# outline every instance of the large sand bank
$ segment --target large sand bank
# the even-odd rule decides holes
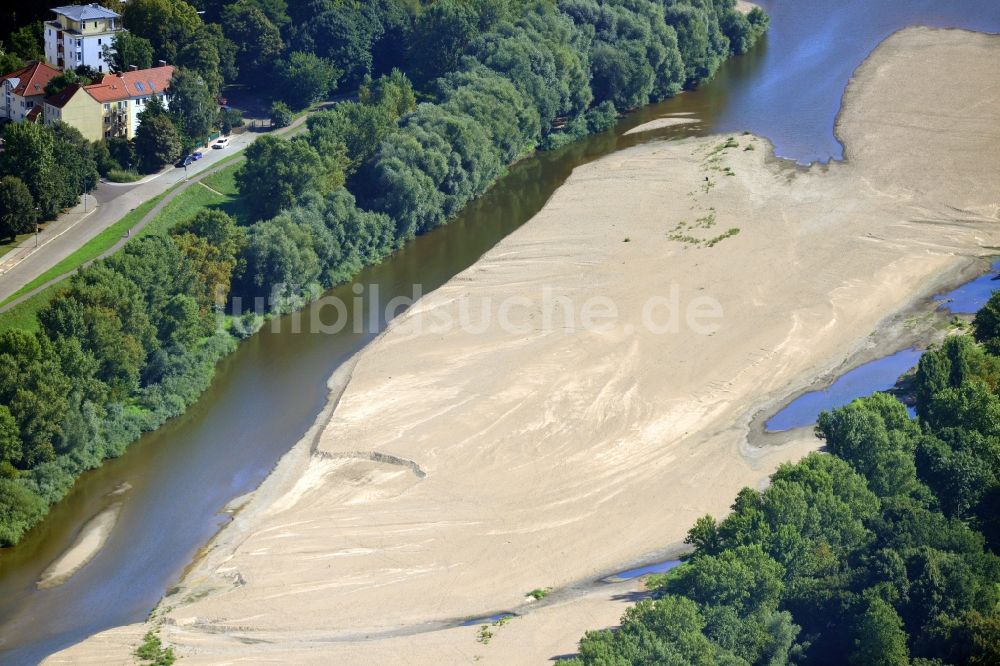
[[[615,624],[635,585],[595,586],[586,582],[675,548],[696,516],[725,513],[740,486],[761,484],[780,462],[798,458],[819,443],[806,433],[766,445],[751,433],[751,421],[846,362],[870,354],[898,315],[993,254],[1000,233],[1000,37],[912,28],[890,37],[859,70],[847,91],[838,127],[849,161],[802,170],[775,159],[765,140],[741,135],[725,150],[725,137],[647,144],[578,168],[538,215],[468,269],[415,305],[334,380],[335,398],[311,435],[290,454],[193,567],[156,614],[164,638],[190,663],[539,663],[572,651],[583,630]],[[682,321],[677,331],[658,335],[643,325],[643,310],[654,296],[670,297],[674,288],[683,307],[704,296],[722,307],[717,331],[698,333]],[[50,662],[127,663],[142,625],[108,631],[51,658]],[[601,332],[545,323],[545,292],[578,311],[590,296],[607,296],[619,312],[613,324]],[[482,332],[415,330],[415,322],[457,315],[465,298],[476,307],[492,298],[495,323]],[[476,641],[476,627],[447,628],[463,617],[510,609],[526,614],[499,628],[488,645]],[[514,332],[496,325],[497,307],[510,296],[521,299],[508,313]],[[711,246],[670,239],[669,235],[714,238],[735,227],[740,232]],[[525,603],[525,593],[540,586],[557,589],[545,602]]]

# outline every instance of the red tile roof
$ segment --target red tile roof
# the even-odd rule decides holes
[[[23,97],[30,97],[44,94],[44,88],[50,80],[62,72],[42,62],[32,62],[23,68],[0,77],[0,82],[10,79],[17,79],[17,83],[13,90],[14,93]]]
[[[174,67],[168,65],[148,69],[124,72],[117,74],[106,74],[100,83],[85,86],[85,90],[99,102],[103,103],[123,100],[162,93],[168,89],[170,80],[174,71]]]

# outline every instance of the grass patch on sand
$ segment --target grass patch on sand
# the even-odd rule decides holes
[[[155,666],[168,666],[174,663],[176,658],[172,647],[164,647],[160,638],[154,631],[148,631],[143,638],[143,643],[135,650],[134,655],[146,664],[151,664]]]
[[[540,600],[548,596],[552,590],[551,586],[546,588],[538,588],[534,589],[526,595],[536,600]]]

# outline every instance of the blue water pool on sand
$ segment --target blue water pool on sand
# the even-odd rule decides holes
[[[631,569],[609,576],[606,580],[617,582],[634,579],[645,575],[654,574],[665,573],[673,569],[681,564],[681,560],[670,560],[666,561]]]
[[[492,615],[470,619],[462,622],[460,626],[470,626],[487,624],[491,624],[505,618],[515,617],[515,614],[507,612]]]
[[[814,425],[820,413],[846,405],[854,399],[892,388],[901,376],[917,364],[922,352],[914,349],[908,349],[863,365],[841,376],[828,388],[807,393],[795,400],[764,424],[767,431],[776,432]],[[935,296],[933,300],[942,302],[942,307],[956,314],[973,314],[983,307],[996,289],[1000,289],[1000,261],[996,261],[989,272],[948,292]],[[914,408],[907,407],[911,417],[915,416]]]
[[[934,300],[943,302],[943,307],[956,314],[973,314],[983,307],[996,289],[1000,289],[1000,260],[993,263],[990,272],[951,291],[935,296]]]
[[[846,405],[857,398],[867,396],[876,391],[882,391],[892,388],[896,383],[899,377],[915,366],[918,362],[922,352],[912,348],[862,365],[846,373],[839,378],[828,388],[803,394],[765,423],[765,429],[772,432],[783,431],[815,424],[820,413]]]

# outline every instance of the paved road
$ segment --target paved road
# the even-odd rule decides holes
[[[54,266],[99,233],[144,202],[162,193],[185,178],[185,169],[170,167],[137,183],[125,184],[102,182],[94,192],[78,205],[62,214],[57,220],[47,223],[45,230],[38,234],[38,248],[33,237],[23,241],[19,247],[0,258],[0,302],[4,301],[28,283]],[[206,156],[187,168],[187,178],[205,175],[222,159],[244,148],[264,133],[247,131],[231,136],[230,146],[224,150],[202,149]],[[301,116],[288,127],[274,133],[289,133],[300,127],[307,116]]]

